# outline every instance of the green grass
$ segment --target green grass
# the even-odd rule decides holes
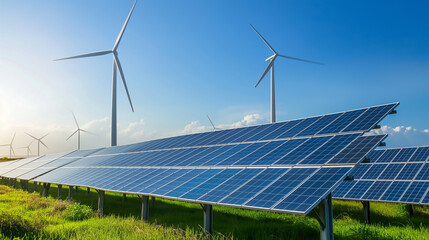
[[[196,204],[157,198],[154,204],[150,206],[148,223],[140,222],[141,201],[136,195],[127,195],[126,201],[122,203],[122,194],[106,192],[104,212],[106,216],[101,218],[96,215],[97,203],[97,193],[93,189],[87,196],[86,189],[82,188],[72,196],[75,201],[91,207],[94,212],[87,219],[77,220],[66,216],[68,203],[55,200],[57,192],[56,186],[50,186],[50,197],[44,199],[38,194],[14,189],[0,185],[0,219],[4,216],[10,218],[9,214],[20,216],[21,220],[14,221],[28,227],[21,231],[28,231],[30,235],[15,234],[14,236],[30,239],[201,239],[208,238],[202,229],[203,215],[200,205]],[[398,204],[382,203],[371,203],[371,225],[364,224],[361,202],[347,201],[333,201],[334,217],[334,233],[336,239],[429,239],[429,211],[426,207],[414,206],[414,215],[410,218]],[[219,206],[214,206],[214,225],[215,233],[212,239],[319,239],[319,225],[315,218],[308,216],[300,216],[239,209]],[[68,187],[63,187],[62,199],[66,199],[68,192]],[[33,184],[30,184],[29,192],[33,190]],[[3,235],[0,239],[11,239]]]

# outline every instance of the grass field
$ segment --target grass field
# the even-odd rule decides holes
[[[202,229],[203,215],[200,205],[157,198],[155,202],[150,207],[148,224],[140,221],[141,201],[136,195],[129,195],[124,203],[121,194],[106,193],[104,215],[101,219],[94,211],[87,219],[75,220],[69,218],[69,203],[55,200],[57,191],[56,187],[52,186],[50,190],[50,197],[44,198],[37,193],[33,193],[0,185],[0,239],[43,239],[209,239]],[[363,223],[362,206],[360,202],[346,201],[333,201],[334,217],[334,233],[336,239],[429,239],[429,210],[424,207],[414,206],[414,215],[410,218],[400,205],[385,203],[371,203],[371,226]],[[308,216],[298,216],[214,206],[214,225],[215,233],[212,239],[319,239],[319,225],[315,218]],[[89,206],[95,211],[97,207],[97,194],[93,189],[88,196],[83,188],[73,195],[74,201]],[[64,187],[62,199],[66,198],[68,189]],[[33,184],[30,184],[29,192],[33,190]]]

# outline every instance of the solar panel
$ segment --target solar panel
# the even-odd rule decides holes
[[[44,163],[30,171],[35,181],[89,187],[107,191],[156,196],[193,202],[231,206],[297,214],[307,214],[339,184],[356,164],[362,161],[367,154],[384,139],[386,135],[361,136],[371,129],[399,104],[395,103],[380,106],[277,123],[179,136],[116,147],[100,149],[77,151]]]
[[[354,177],[354,181],[343,181],[333,194],[334,198],[343,199],[351,199],[367,201],[380,201],[404,203],[419,204],[429,204],[427,193],[429,189],[429,164],[427,161],[429,154],[429,147],[412,147],[410,148],[398,148],[378,150],[373,150],[369,155],[370,162],[360,164],[353,169],[349,175]],[[344,193],[346,188],[351,188],[346,196]],[[365,187],[369,188],[364,195],[362,192]],[[374,182],[371,187],[368,186],[370,182]],[[364,187],[360,187],[365,183]]]

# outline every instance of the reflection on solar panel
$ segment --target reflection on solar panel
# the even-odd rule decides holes
[[[18,170],[13,176],[34,181],[88,187],[108,191],[155,196],[214,205],[223,205],[295,214],[307,214],[338,185],[354,165],[362,161],[366,155],[384,139],[387,135],[361,136],[364,132],[369,131],[399,104],[395,103],[380,106],[284,122],[173,137],[122,146],[85,151],[75,151],[61,157],[46,156],[50,161],[32,161],[34,169],[18,174]]]
[[[372,151],[368,156],[370,163],[364,163],[360,164],[353,169],[349,175],[354,177],[354,181],[343,181],[333,194],[333,198],[344,199],[351,199],[367,201],[380,201],[419,204],[429,204],[429,198],[428,194],[429,188],[429,147],[411,147],[409,148],[402,148],[378,150]]]

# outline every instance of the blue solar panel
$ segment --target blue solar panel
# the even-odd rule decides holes
[[[350,181],[345,181],[341,182],[341,184],[333,191],[332,196],[334,198],[343,198],[353,187],[357,182],[358,181],[354,181],[348,180]]]
[[[186,182],[195,177],[208,170],[206,169],[195,169],[191,171],[176,179],[175,179],[161,187],[151,193],[161,195],[166,195],[164,194],[172,190]]]
[[[293,168],[257,195],[253,197],[254,198],[243,205],[247,206],[251,206],[265,208],[269,208],[271,207],[280,200],[287,194],[300,184],[303,180],[307,179],[310,175],[319,169],[313,168]]]
[[[126,191],[129,191],[127,192],[145,193],[149,193],[149,191],[146,191],[146,188],[151,185],[156,183],[161,180],[177,172],[179,170],[177,169],[168,169],[164,171],[163,171],[159,174],[145,181],[140,181],[135,184],[133,184],[133,187]]]
[[[380,180],[394,180],[398,174],[402,169],[405,165],[404,163],[399,163],[395,164],[391,163],[393,164],[389,164],[382,174],[377,178]]]
[[[408,161],[415,152],[418,149],[416,148],[404,148],[400,150],[400,151],[392,161],[393,162],[408,162]]]
[[[425,193],[426,193],[429,186],[429,182],[412,182],[400,200],[401,202],[412,203],[420,203],[420,201],[423,197]]]
[[[215,156],[205,163],[201,165],[205,166],[213,166],[218,164],[226,159],[231,156],[251,145],[252,144],[239,144],[241,145],[236,145],[231,148],[224,151],[220,154],[216,156]]]
[[[351,164],[349,163],[355,164],[361,162],[368,153],[380,143],[383,139],[387,137],[387,135],[373,135],[369,136],[362,136],[358,138],[354,141],[342,151],[338,154],[331,160],[327,163],[332,164]]]
[[[396,178],[396,180],[413,180],[417,173],[421,168],[423,165],[423,163],[407,163],[401,171]]]
[[[302,121],[303,120],[293,120],[295,121],[290,121],[282,123],[280,123],[280,127],[268,134],[262,137],[260,140],[268,140],[275,139],[280,135],[292,128]]]
[[[277,165],[287,165],[296,164],[304,158],[310,154],[322,145],[328,141],[333,137],[329,136],[327,137],[317,137],[311,138],[295,149],[290,152],[286,155],[273,164]]]
[[[366,111],[366,109],[359,109],[361,110],[356,110],[343,113],[341,116],[328,125],[317,134],[329,134],[336,133],[340,132],[355,119],[361,115],[362,113]]]
[[[377,161],[385,152],[386,151],[373,150],[375,151],[371,151],[367,156],[367,157],[371,163],[373,163]]]
[[[361,199],[361,197],[371,186],[374,182],[375,181],[371,181],[359,180],[354,186],[346,195],[344,198],[349,199]]]
[[[388,165],[389,164],[373,164],[369,170],[362,176],[362,179],[369,179],[374,180],[378,179],[378,178],[382,173]]]
[[[241,149],[241,150],[234,153],[233,155],[229,156],[225,156],[225,158],[223,160],[216,164],[216,166],[229,166],[233,164],[241,159],[254,152],[260,148],[265,144],[267,144],[265,142],[262,142],[258,143],[254,143],[249,145],[245,148]]]
[[[241,205],[272,182],[290,169],[280,168],[269,168],[264,171],[248,182],[244,185],[237,189],[228,196],[219,202],[221,203],[235,205]]]
[[[347,146],[358,137],[362,134],[347,134],[345,135],[339,135],[335,136],[306,158],[298,163],[299,164],[324,164],[326,163],[343,149]]]
[[[384,162],[389,163],[387,162],[392,162],[393,159],[397,156],[401,149],[392,149],[388,151],[386,151],[377,161],[373,161],[379,163]]]
[[[421,162],[428,161],[429,155],[429,147],[419,147],[412,157],[409,160],[409,162]]]
[[[179,186],[173,190],[165,194],[166,196],[173,197],[179,197],[194,188],[201,184],[204,180],[205,181],[210,178],[222,171],[224,169],[208,169],[208,170],[192,179]]]
[[[369,108],[361,115],[354,121],[343,130],[342,132],[349,132],[365,130],[373,128],[379,121],[383,118],[399,104],[387,104],[389,105],[385,105],[377,107]]]
[[[352,167],[331,167],[329,168],[322,168],[313,175],[301,185],[297,188],[288,196],[284,199],[279,202],[273,209],[279,209],[277,210],[287,209],[292,211],[303,212],[307,213],[320,201],[322,197],[329,193],[338,181],[338,179],[342,179]]]
[[[207,193],[214,188],[223,183],[242,170],[243,169],[225,169],[208,180],[202,183],[188,192],[180,196],[180,198],[184,199],[188,199],[195,200],[199,198],[203,195]]]
[[[301,121],[296,125],[294,127],[283,133],[278,136],[277,139],[294,137],[296,135],[309,126],[314,123],[322,117],[311,117],[313,118],[308,118]]]
[[[369,200],[378,200],[381,196],[386,190],[390,185],[393,182],[391,181],[376,181],[368,190],[362,198],[362,199]]]
[[[336,114],[332,114],[323,116],[316,121],[318,122],[316,122],[305,129],[295,136],[310,136],[315,135],[324,128],[340,116],[343,113],[338,113]]]
[[[238,161],[232,164],[233,165],[239,165],[243,166],[247,165],[251,165],[260,158],[264,156],[272,151],[278,147],[286,141],[273,141],[267,143],[252,153],[242,158]]]
[[[198,200],[211,202],[217,202],[244,184],[252,179],[257,175],[263,171],[265,169],[259,168],[246,168],[225,182],[219,185],[198,199]]]
[[[179,169],[179,170],[168,176],[156,182],[151,185],[147,186],[144,190],[146,192],[151,193],[153,192],[174,180],[179,178],[179,177],[183,176],[193,170],[191,169]]]
[[[415,180],[429,180],[429,164],[425,163],[427,164],[424,164],[415,178]]]
[[[252,164],[253,165],[271,165],[279,159],[287,154],[291,151],[299,146],[303,143],[309,139],[306,138],[304,139],[293,139],[285,142],[277,148],[272,151],[266,155],[262,157]]]
[[[390,201],[395,202],[399,201],[400,198],[408,187],[410,183],[411,182],[401,181],[395,181],[390,185],[384,193],[380,200],[385,201]]]
[[[256,141],[260,140],[260,139],[274,131],[282,125],[280,124],[270,124],[268,125],[263,125],[263,126],[262,130],[250,137],[245,140],[246,141]]]

